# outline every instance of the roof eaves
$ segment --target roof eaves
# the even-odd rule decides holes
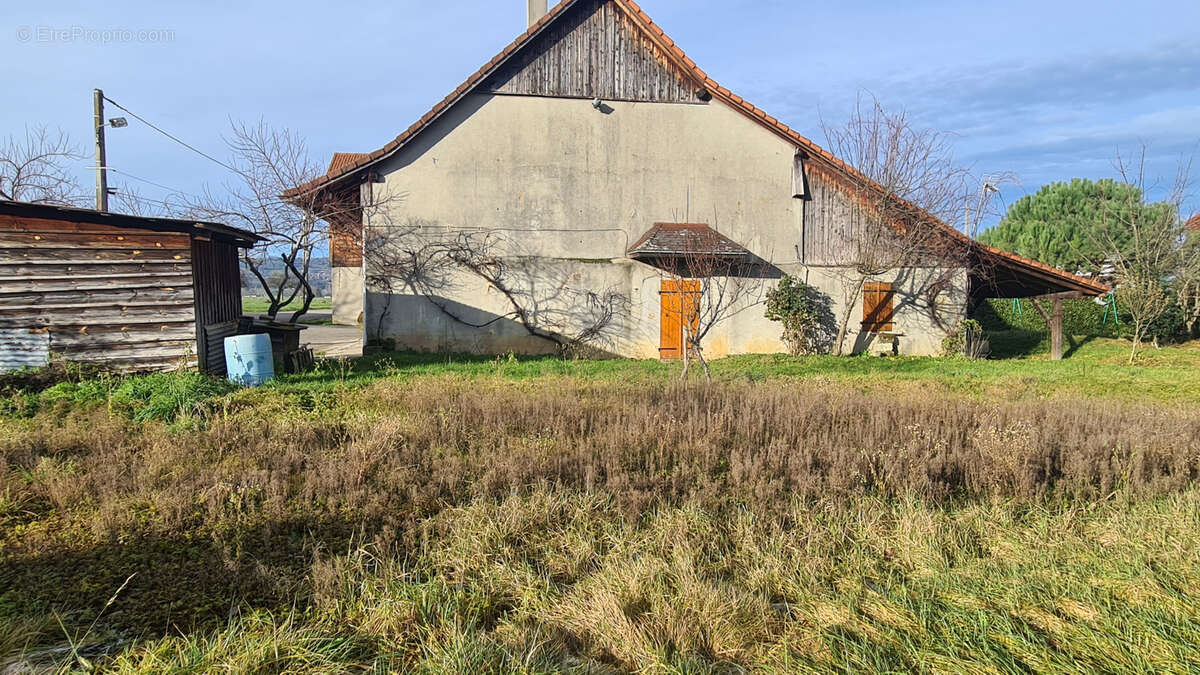
[[[1078,286],[1081,291],[1092,292],[1101,295],[1111,292],[1111,287],[1098,281],[1067,272],[1054,267],[1022,256],[977,242],[972,243],[984,252],[998,258],[1046,275],[1055,277],[1066,283]]]
[[[255,233],[219,223],[186,219],[143,216],[67,206],[0,200],[0,215],[96,224],[120,227],[139,228],[184,233],[200,230],[242,241],[250,245],[266,240]]]

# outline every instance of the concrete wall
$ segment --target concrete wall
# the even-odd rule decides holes
[[[373,215],[366,224],[367,232],[416,228],[429,240],[466,231],[489,232],[497,253],[503,255],[535,321],[569,330],[588,323],[587,293],[620,292],[629,302],[597,346],[613,354],[643,358],[658,357],[661,271],[625,257],[628,246],[656,222],[699,222],[709,224],[773,265],[773,271],[807,278],[840,305],[844,296],[838,270],[805,266],[797,257],[805,202],[792,197],[793,146],[723,104],[696,105],[609,102],[602,113],[585,100],[478,94],[468,98],[381,168],[386,182],[375,187],[378,196],[402,195],[390,213]],[[506,299],[475,277],[451,273],[438,292],[439,304],[478,329],[448,318],[445,311],[419,295],[390,294],[381,287],[369,288],[365,305],[367,339],[388,341],[403,349],[488,353],[552,351],[554,345],[532,336],[517,322],[503,317],[512,310]],[[758,280],[745,308],[713,331],[704,345],[709,356],[783,351],[778,324],[765,320],[760,301],[774,279]],[[935,353],[943,334],[925,315],[916,291],[933,272],[910,272],[899,275],[896,327],[904,332],[901,353]],[[859,350],[873,348],[869,340],[853,337]],[[859,306],[849,325],[856,331],[862,315]],[[965,274],[956,275],[965,299]]]
[[[359,325],[363,320],[364,297],[363,275],[361,267],[332,267],[332,292],[333,306],[332,321],[338,325]]]

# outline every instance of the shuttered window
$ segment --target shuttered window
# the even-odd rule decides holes
[[[893,316],[894,291],[892,283],[869,282],[864,285],[863,296],[863,318],[862,327],[863,331],[875,333],[892,331],[894,327]]]
[[[798,153],[794,156],[793,167],[793,198],[805,199],[809,198],[806,180],[804,171],[803,156]]]

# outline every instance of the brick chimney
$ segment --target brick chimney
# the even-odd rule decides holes
[[[531,27],[548,13],[548,0],[527,0],[527,10],[528,26]]]

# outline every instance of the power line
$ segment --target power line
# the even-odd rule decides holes
[[[165,136],[180,145],[221,166],[239,175],[244,176],[243,172],[228,164],[198,149],[159,127],[108,97],[104,95],[104,99],[116,107],[145,124],[152,129]]]
[[[168,186],[137,176],[125,171],[108,166],[108,170],[125,176],[134,180],[139,181],[182,196],[196,197],[196,195],[192,195],[184,191]]]

